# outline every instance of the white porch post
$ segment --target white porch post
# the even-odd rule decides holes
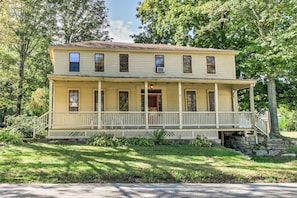
[[[144,100],[145,116],[145,128],[147,129],[149,128],[148,123],[149,125],[148,120],[148,114],[149,116],[148,111],[148,83],[149,82],[145,81],[145,89],[144,89],[145,91]]]
[[[182,129],[183,127],[182,128],[183,123],[182,108],[182,87],[181,82],[178,82],[178,93],[179,109],[179,128]]]
[[[219,104],[218,97],[218,83],[215,83],[215,94],[214,92],[215,98],[215,107],[216,121],[216,128],[219,128],[219,107],[218,102]]]
[[[238,93],[237,95],[238,91],[237,90],[233,90],[232,93],[232,97],[233,111],[236,112],[238,111]]]
[[[53,80],[50,80],[49,83],[49,113],[48,128],[50,129],[52,128],[52,124],[53,110]]]
[[[101,91],[102,87],[101,86],[101,80],[99,80],[98,83],[98,94],[97,101],[96,101],[98,105],[97,113],[99,114],[97,114],[98,122],[97,120],[98,125],[97,127],[98,129],[102,129],[101,118],[101,111],[102,107],[101,100],[101,94],[102,96]]]

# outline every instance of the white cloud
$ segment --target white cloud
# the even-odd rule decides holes
[[[132,22],[130,21],[125,24],[122,20],[110,20],[109,22],[110,26],[108,29],[110,36],[112,37],[114,42],[124,42],[133,43],[133,39],[129,37],[129,36],[137,33],[130,29],[132,24]]]

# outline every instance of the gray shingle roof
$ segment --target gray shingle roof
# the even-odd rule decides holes
[[[126,43],[118,42],[102,41],[98,41],[92,40],[94,41],[87,41],[72,43],[69,44],[52,46],[53,47],[62,47],[87,48],[109,49],[117,49],[138,50],[149,50],[180,51],[193,51],[214,52],[222,52],[238,54],[239,52],[240,51],[231,50],[227,50],[208,48],[198,48],[192,47],[180,46],[161,44],[156,44],[136,43]]]

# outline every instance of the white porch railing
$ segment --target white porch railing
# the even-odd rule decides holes
[[[225,127],[242,128],[252,128],[252,116],[251,112],[220,112],[219,115],[219,126],[223,128]]]
[[[262,119],[260,115],[256,114],[255,115],[255,125],[256,129],[262,133],[267,136],[269,136],[268,125],[267,121],[266,121],[263,119]]]
[[[216,116],[215,112],[183,112],[183,126],[187,127],[204,128],[215,128],[216,126]]]
[[[128,112],[106,111],[101,112],[101,128],[106,129],[123,128],[128,129],[139,128],[137,129],[146,128],[146,121],[145,112],[140,111]],[[53,128],[72,128],[84,128],[97,129],[98,123],[98,112],[54,112],[52,118],[52,124]],[[216,112],[182,112],[182,128],[216,128]],[[252,128],[252,116],[251,112],[219,112],[219,128]],[[176,128],[180,128],[179,116],[179,112],[149,112],[148,117],[148,127],[155,127]]]
[[[36,133],[41,132],[39,131],[45,130],[48,126],[49,116],[49,112],[46,112],[46,113],[39,117],[34,120],[33,134],[33,138],[35,138]]]

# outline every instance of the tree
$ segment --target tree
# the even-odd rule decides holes
[[[276,88],[275,83],[277,79],[281,83],[296,66],[296,38],[297,34],[296,21],[296,0],[285,0],[281,1],[267,0],[223,0],[219,1],[199,0],[201,1],[191,0],[176,1],[174,0],[146,0],[138,7],[138,16],[141,20],[144,27],[145,32],[138,35],[133,35],[134,40],[138,42],[144,42],[148,41],[170,43],[180,45],[188,45],[198,47],[209,47],[227,49],[235,49],[243,51],[237,60],[241,73],[247,78],[255,78],[267,85],[267,91],[269,107],[271,115],[272,133],[275,134],[279,133],[277,117]],[[144,36],[149,36],[149,40],[145,40]]]
[[[104,4],[104,1],[100,0],[60,0],[55,4],[56,16],[56,21],[57,35],[53,37],[56,39],[58,43],[67,43],[84,41],[91,40],[109,40],[107,29],[108,25],[106,17],[107,17],[106,13],[107,11]]]
[[[47,27],[52,27],[53,21],[54,18],[48,13],[51,9],[49,4],[45,1],[31,0],[20,0],[16,1],[8,1],[8,3],[4,9],[7,12],[10,19],[9,22],[15,24],[6,28],[12,35],[6,37],[13,39],[11,50],[16,54],[17,58],[16,64],[18,68],[18,72],[17,100],[16,104],[17,108],[16,112],[19,116],[22,111],[23,99],[25,95],[31,95],[25,92],[30,86],[26,85],[26,72],[31,69],[32,62],[32,58],[41,51],[45,51],[46,49],[40,47],[40,43],[49,43],[50,39],[49,28]],[[42,67],[39,66],[41,70]]]
[[[5,100],[5,104],[15,104],[17,108],[13,108],[16,114],[20,115],[33,92],[38,88],[48,87],[47,75],[52,69],[48,51],[48,46],[54,42],[65,43],[93,39],[108,39],[108,32],[103,30],[107,26],[106,15],[106,10],[104,6],[104,1],[99,1],[95,0],[89,1],[85,0],[81,1],[75,0],[47,0],[43,1],[35,0],[1,0],[0,8],[0,63],[3,70],[3,76],[9,76],[13,71],[19,75],[8,78],[4,78],[8,81],[1,81],[0,86],[8,84],[14,86],[9,86],[3,90],[11,91],[9,99]],[[5,58],[5,63],[1,63]]]

